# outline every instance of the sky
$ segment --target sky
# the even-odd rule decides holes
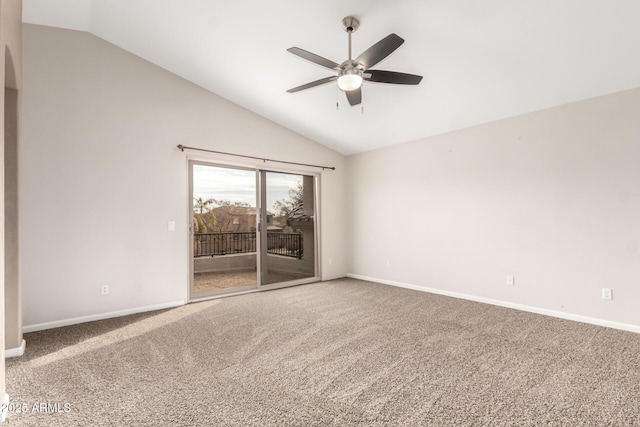
[[[256,171],[252,170],[235,169],[203,165],[193,165],[193,198],[225,200],[248,203],[252,207],[256,207]],[[296,187],[303,179],[303,175],[267,172],[267,209],[275,214],[274,203],[279,200],[289,199],[289,190]]]

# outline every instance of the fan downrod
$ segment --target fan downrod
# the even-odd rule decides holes
[[[351,16],[348,16],[342,19],[343,26],[346,32],[350,33],[354,32],[359,28],[360,22],[355,17]]]

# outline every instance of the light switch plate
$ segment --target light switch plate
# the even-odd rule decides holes
[[[172,220],[171,220],[169,221],[168,222],[168,231],[175,231],[176,227],[176,222]]]

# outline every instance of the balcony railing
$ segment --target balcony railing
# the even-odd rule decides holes
[[[213,256],[256,252],[256,232],[218,232],[214,233],[194,233],[194,257]],[[267,253],[300,259],[303,257],[303,235],[298,233],[267,232]]]

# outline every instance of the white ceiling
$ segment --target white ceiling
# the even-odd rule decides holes
[[[87,31],[288,128],[346,155],[404,142],[554,106],[640,86],[640,2],[636,0],[377,0],[24,0],[23,22]],[[361,26],[353,35],[353,57],[393,31],[406,40],[404,45],[375,68],[424,75],[420,86],[404,86],[364,83],[362,106],[351,107],[333,83],[293,94],[285,90],[330,75],[329,71],[286,52],[294,45],[339,63],[347,58],[347,36],[340,21],[349,14],[361,20]]]

